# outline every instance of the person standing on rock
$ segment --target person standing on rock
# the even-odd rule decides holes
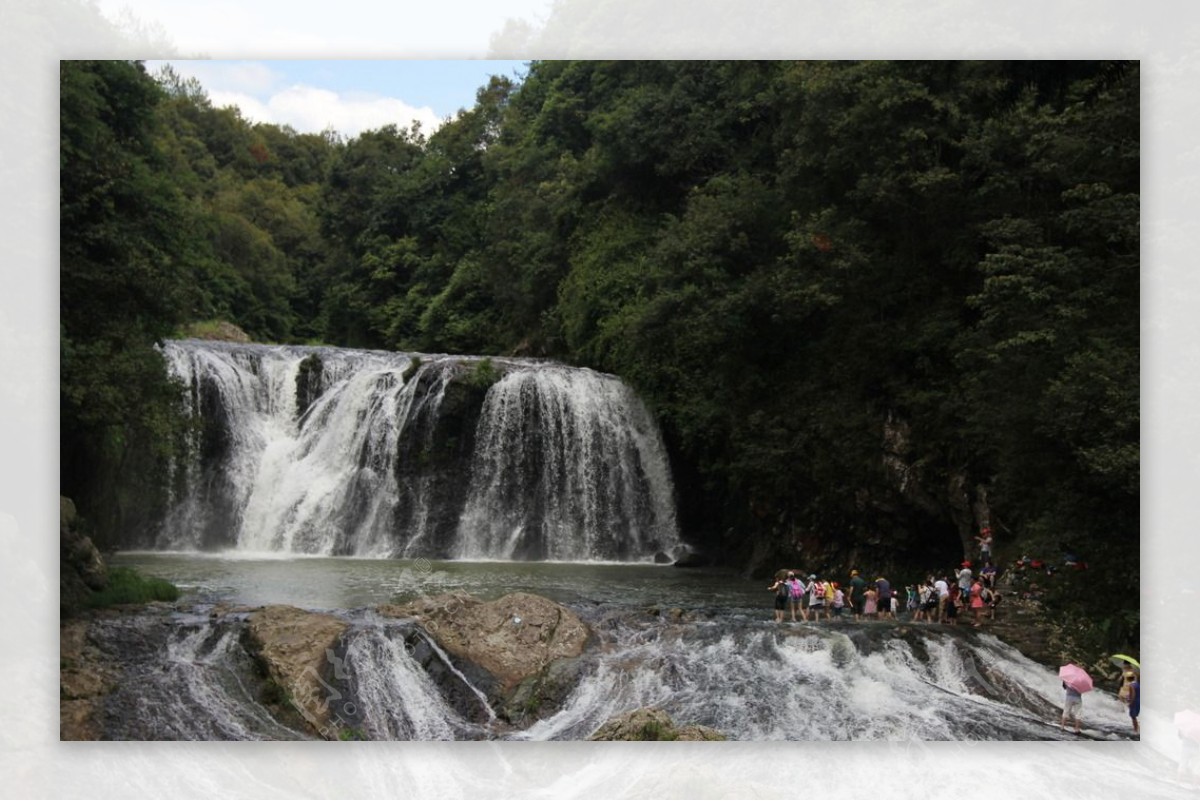
[[[1140,713],[1140,682],[1136,672],[1131,669],[1125,672],[1123,679],[1123,684],[1119,694],[1126,705],[1131,719],[1134,733],[1139,735],[1139,726],[1138,717]]]
[[[981,530],[979,535],[975,537],[979,545],[980,557],[980,562],[987,563],[991,558],[991,552],[993,540],[991,527],[985,525]]]
[[[851,573],[849,599],[853,612],[855,621],[860,619],[863,613],[865,598],[866,582],[859,574],[859,570],[852,570]]]
[[[863,613],[863,605],[866,601],[866,579],[859,575],[857,569],[850,571],[850,596],[847,597],[854,614],[854,620],[862,619]]]
[[[934,582],[934,587],[937,600],[937,622],[942,623],[945,621],[949,602],[949,585],[947,580],[943,577],[938,579]]]
[[[945,621],[950,625],[957,625],[957,618],[962,595],[960,587],[956,584],[949,586],[949,593],[945,607]]]
[[[793,572],[789,572],[787,582],[789,589],[789,603],[792,622],[797,622],[796,613],[799,611],[803,620],[807,622],[807,613],[803,607],[802,600],[805,590],[805,585]]]
[[[834,594],[831,609],[833,617],[841,620],[846,602],[845,592],[837,582],[833,582]]]
[[[876,579],[875,586],[878,607],[879,619],[895,618],[892,612],[892,589],[888,580],[881,576]]]
[[[956,575],[959,588],[962,596],[966,597],[969,593],[972,582],[972,577],[971,562],[968,560],[961,563],[961,568]]]
[[[813,615],[814,622],[820,622],[822,612],[824,611],[826,602],[825,593],[825,584],[814,574],[810,574],[808,578],[809,602],[809,610]]]
[[[1065,692],[1061,727],[1065,729],[1068,727],[1068,718],[1073,719],[1075,733],[1080,735],[1080,726],[1082,703],[1082,694],[1064,682],[1063,681],[1062,686]]]
[[[874,587],[868,587],[864,593],[863,616],[869,619],[875,619],[877,612],[877,603],[878,593]]]
[[[921,621],[934,622],[935,616],[938,606],[938,596],[934,586],[933,579],[930,575],[923,581],[918,590],[918,598],[919,604],[914,619],[915,623]]]
[[[981,627],[981,617],[985,604],[983,597],[984,588],[982,582],[977,578],[970,587],[969,604],[974,614],[974,627]]]
[[[784,622],[784,616],[787,606],[790,590],[786,580],[786,574],[780,573],[776,575],[776,580],[768,589],[775,593],[774,598],[774,616],[775,622],[780,623]]]

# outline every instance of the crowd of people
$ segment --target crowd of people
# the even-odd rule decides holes
[[[853,568],[845,583],[812,573],[796,570],[778,571],[769,589],[774,595],[774,620],[783,624],[789,614],[792,622],[818,622],[822,620],[901,620],[956,625],[963,618],[978,628],[986,620],[994,618],[1003,596],[997,589],[998,569],[992,560],[992,536],[990,528],[984,527],[978,537],[978,564],[967,558],[955,569],[939,573],[930,571],[920,582],[895,588],[886,577],[879,575],[872,581]],[[1024,555],[1011,566],[1012,578],[1009,582],[1021,597],[1032,597],[1039,588],[1033,577],[1042,574],[1052,577],[1058,568]],[[1139,733],[1140,677],[1132,668],[1122,670],[1122,684],[1118,696],[1127,706],[1135,735]],[[1061,725],[1066,729],[1073,722],[1076,733],[1080,731],[1081,693],[1063,682],[1065,695]],[[1066,569],[1087,570],[1086,563],[1069,554],[1063,562]]]
[[[785,622],[789,613],[792,622],[848,619],[859,620],[901,620],[956,625],[960,618],[969,618],[973,626],[981,626],[984,620],[993,618],[1002,596],[995,587],[998,571],[989,558],[976,575],[972,561],[964,560],[957,569],[939,575],[932,572],[915,584],[895,588],[885,576],[877,576],[872,582],[853,569],[845,583],[797,570],[780,571],[768,589],[775,595],[774,612],[776,622]]]

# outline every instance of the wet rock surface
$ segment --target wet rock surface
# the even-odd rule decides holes
[[[308,611],[288,606],[266,606],[248,617],[242,640],[249,653],[257,659],[271,681],[275,683],[315,730],[320,731],[329,723],[330,680],[336,666],[334,658],[339,639],[349,627],[347,622],[332,615]]]
[[[609,720],[587,739],[594,741],[722,741],[727,739],[723,734],[709,727],[698,725],[690,725],[678,726],[666,712],[660,709],[644,708],[625,713]]]
[[[453,658],[468,670],[483,671],[481,684],[511,721],[542,714],[556,706],[556,702],[572,685],[573,665],[556,663],[575,659],[582,654],[591,634],[587,625],[570,609],[543,597],[527,593],[515,593],[487,602],[463,593],[451,593],[398,605],[383,605],[377,611],[387,617],[413,619]]]
[[[118,687],[121,671],[117,663],[101,651],[89,638],[90,619],[73,619],[60,626],[60,740],[68,741],[101,739],[103,731],[101,712],[105,698]]]

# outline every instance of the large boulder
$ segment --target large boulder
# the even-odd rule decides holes
[[[645,708],[631,711],[610,719],[587,739],[594,741],[715,741],[726,740],[725,736],[713,729],[699,725],[677,726],[667,713],[659,709]]]
[[[319,735],[329,738],[337,736],[330,725],[331,705],[340,695],[333,685],[335,670],[338,666],[336,651],[340,639],[349,626],[346,622],[332,615],[308,611],[288,606],[275,605],[262,608],[248,617],[243,641],[248,651],[256,658],[271,682],[280,689],[289,703]]]
[[[416,600],[402,605],[383,605],[377,610],[384,616],[414,619],[452,659],[465,663],[477,677],[482,672],[482,687],[502,715],[511,721],[545,713],[573,686],[577,659],[583,652],[590,635],[588,627],[569,609],[548,599],[528,593],[515,593],[487,602],[460,592]]]
[[[60,741],[99,740],[102,733],[100,715],[105,698],[117,688],[121,670],[88,639],[89,621],[77,618],[63,622],[60,628]]]

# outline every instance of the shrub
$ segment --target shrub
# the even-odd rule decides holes
[[[88,605],[93,608],[101,608],[121,604],[140,604],[156,601],[176,601],[180,595],[180,590],[173,584],[163,579],[143,576],[133,569],[126,567],[119,567],[110,570],[107,586],[90,597]]]
[[[404,371],[402,375],[402,380],[404,384],[407,384],[420,368],[422,365],[422,359],[418,356],[414,356],[408,367]]]
[[[484,358],[477,362],[465,378],[466,383],[478,389],[488,389],[500,379],[500,373],[493,364],[490,358]]]

